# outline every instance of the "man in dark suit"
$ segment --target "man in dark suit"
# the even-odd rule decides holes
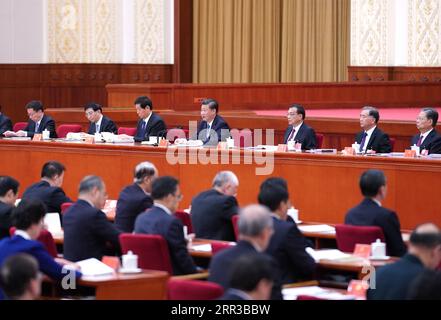
[[[363,130],[357,134],[355,140],[360,146],[360,152],[363,153],[373,152],[380,153],[388,153],[392,152],[392,148],[390,143],[389,136],[383,132],[377,127],[380,117],[378,110],[375,107],[367,106],[362,109],[360,116],[360,125]]]
[[[419,147],[422,154],[441,154],[441,135],[435,130],[439,116],[437,111],[432,108],[424,108],[417,117],[416,124],[417,127],[420,132],[420,134],[414,136],[411,141],[411,145]]]
[[[239,257],[233,264],[230,271],[230,287],[219,300],[269,300],[274,280],[273,271],[271,268],[271,260],[268,256],[257,254],[252,254]]]
[[[184,237],[183,225],[181,221],[173,215],[176,211],[182,198],[179,186],[179,182],[175,178],[166,176],[156,179],[152,185],[152,197],[154,200],[154,206],[137,217],[135,223],[135,228],[134,232],[140,234],[152,234],[161,236],[167,241],[174,275],[179,275],[190,274],[198,272],[194,262],[187,249],[186,239]]]
[[[88,134],[93,135],[96,133],[109,132],[114,134],[118,134],[118,130],[116,125],[111,119],[107,117],[102,114],[102,106],[96,103],[91,102],[87,104],[84,108],[85,114],[90,123],[88,131]]]
[[[96,176],[87,176],[80,182],[78,201],[67,210],[63,217],[64,241],[64,254],[65,258],[73,261],[78,261],[91,258],[95,258],[101,260],[102,256],[114,253],[119,251],[119,232],[115,226],[108,220],[104,212],[101,211],[105,204],[107,198],[106,187],[101,178]],[[108,242],[113,246],[111,251],[107,246]]]
[[[18,181],[8,176],[0,176],[0,239],[4,238],[9,236],[9,230],[12,225],[12,211],[15,207],[15,203],[17,198],[19,185]]]
[[[274,228],[274,232],[268,247],[265,252],[272,256],[279,264],[282,281],[283,284],[289,284],[297,281],[310,280],[315,272],[316,264],[314,260],[305,250],[309,244],[299,230],[294,222],[287,222],[288,210],[291,206],[288,190],[285,189],[282,184],[274,183],[274,178],[270,178],[262,183],[258,197],[259,203],[271,209]]]
[[[12,122],[8,117],[3,114],[2,113],[2,107],[0,104],[0,137],[7,131],[13,131]]]
[[[401,257],[405,254],[407,250],[402,238],[399,220],[396,213],[388,209],[382,207],[381,202],[386,198],[386,178],[381,170],[368,170],[362,174],[359,184],[362,193],[365,198],[359,205],[349,210],[345,218],[345,224],[359,226],[379,226],[383,231],[385,238],[388,255]]]
[[[192,225],[197,238],[231,241],[236,241],[232,221],[232,217],[237,214],[239,209],[236,197],[239,182],[237,177],[232,171],[222,171],[217,174],[213,181],[213,188],[207,191],[202,192],[193,199],[191,205],[191,215]]]
[[[135,101],[135,105],[136,111],[140,119],[137,125],[137,130],[134,138],[136,142],[149,141],[149,137],[152,136],[158,137],[159,136],[165,136],[167,132],[166,124],[160,116],[152,112],[153,108],[152,100],[146,96],[140,96]]]
[[[439,265],[441,261],[441,233],[439,228],[435,224],[427,223],[417,227],[411,235],[409,246],[409,253],[395,263],[387,265],[378,269],[375,274],[375,286],[370,288],[367,293],[367,298],[371,300],[405,300],[408,296],[409,290],[414,279],[428,269],[435,270]],[[371,287],[374,282],[371,280]]]
[[[124,188],[121,192],[119,196],[116,208],[115,225],[121,232],[132,233],[134,228],[134,224],[137,216],[149,208],[153,206],[153,200],[151,196],[152,186],[153,181],[157,178],[158,172],[155,166],[149,162],[142,162],[135,168],[134,177],[134,183]]]
[[[61,205],[66,202],[73,202],[65,193],[61,187],[63,183],[65,168],[63,164],[55,161],[50,161],[43,165],[41,173],[41,181],[28,187],[23,194],[23,199],[37,199],[43,201],[46,206],[49,213],[56,212],[61,213]]]
[[[273,232],[273,222],[270,211],[265,207],[260,205],[250,205],[241,211],[238,223],[239,235],[239,240],[236,246],[226,249],[220,252],[213,257],[210,264],[209,269],[210,274],[208,280],[219,284],[223,286],[225,290],[231,288],[231,269],[233,264],[239,257],[250,254],[263,255],[270,259],[274,276],[274,283],[271,296],[272,299],[282,299],[280,275],[279,267],[276,261],[268,255],[264,253],[268,245]]]
[[[309,150],[317,148],[317,144],[316,140],[315,131],[304,123],[306,115],[304,107],[298,104],[293,104],[289,109],[287,114],[289,126],[286,131],[284,137],[284,144],[288,144],[288,142],[292,141],[296,143],[301,143],[301,150]]]
[[[44,226],[44,217],[46,213],[44,204],[38,200],[22,200],[18,206],[13,211],[13,219],[16,230],[15,235],[4,239],[0,241],[0,266],[9,257],[18,253],[27,253],[34,257],[38,262],[39,270],[54,280],[59,281],[68,274],[67,270],[63,270],[63,265],[72,264],[68,261],[63,259],[54,259],[39,241],[36,241]],[[76,272],[75,277],[81,277],[81,272]],[[0,301],[2,294],[0,289]]]
[[[16,132],[8,131],[3,134],[8,137],[14,136],[21,137],[29,137],[33,138],[34,134],[40,134],[45,130],[49,131],[50,138],[56,138],[57,136],[55,128],[55,121],[50,117],[44,114],[44,108],[42,102],[38,101],[30,101],[26,106],[27,113],[30,119],[26,127],[22,130]]]
[[[222,117],[218,115],[219,109],[218,102],[213,99],[206,99],[202,101],[201,108],[201,112],[200,112],[202,120],[199,124],[197,130],[197,138],[193,136],[193,140],[197,139],[208,145],[217,145],[221,141],[225,141],[230,135],[229,131],[230,127]]]

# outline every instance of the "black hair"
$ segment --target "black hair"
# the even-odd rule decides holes
[[[13,178],[8,176],[0,176],[0,197],[1,197],[5,196],[8,191],[11,190],[12,190],[15,195],[17,194],[19,186],[19,182]]]
[[[42,201],[34,199],[23,199],[16,208],[13,209],[12,214],[12,218],[13,224],[17,229],[22,230],[26,230],[34,224],[38,224],[44,217],[47,211],[46,207]]]
[[[437,124],[439,116],[438,112],[435,109],[431,108],[424,108],[422,111],[424,112],[428,120],[432,120],[432,127],[434,127],[435,128]]]
[[[274,281],[274,271],[271,267],[271,262],[270,258],[262,254],[247,254],[241,256],[233,263],[229,273],[230,277],[230,287],[247,292],[253,291],[262,279],[265,279],[272,282]]]
[[[150,98],[146,96],[141,96],[137,98],[134,103],[136,105],[140,105],[140,107],[144,109],[148,107],[149,107],[150,110],[153,110],[153,104]]]
[[[374,107],[370,106],[366,106],[362,109],[368,111],[368,115],[373,117],[375,119],[375,123],[378,123],[380,119],[379,111]]]
[[[102,106],[99,104],[94,102],[90,102],[85,105],[84,110],[85,111],[89,109],[91,109],[96,112],[97,110],[98,112],[98,110],[102,112]]]
[[[152,183],[152,191],[151,195],[154,200],[158,200],[163,199],[169,195],[171,194],[174,195],[177,190],[177,186],[179,185],[179,181],[173,177],[168,176],[164,176],[157,179]]]
[[[20,253],[6,258],[0,269],[0,286],[8,298],[13,299],[20,298],[26,291],[30,284],[31,280],[37,279],[39,270],[39,265],[36,259],[31,255],[24,253]]]
[[[290,110],[292,108],[296,108],[297,112],[297,114],[301,114],[302,116],[302,120],[305,120],[306,116],[305,108],[302,105],[298,104],[293,104],[290,106]]]
[[[56,176],[60,176],[66,169],[65,169],[64,165],[56,161],[50,161],[46,163],[45,163],[42,168],[41,175],[42,178],[47,178],[51,179]]]
[[[215,110],[217,114],[219,111],[219,106],[217,101],[213,99],[209,98],[211,99],[204,99],[201,104],[203,105],[207,105],[211,110]]]
[[[378,193],[381,187],[386,185],[386,178],[383,172],[379,170],[373,170],[373,169],[365,172],[361,175],[359,183],[360,188],[363,196],[368,197],[375,197]]]
[[[269,208],[273,212],[278,209],[281,203],[288,201],[289,197],[288,191],[282,185],[275,183],[277,184],[269,184],[265,186],[261,186],[260,191],[258,195],[258,200],[259,204],[263,205]]]
[[[44,109],[43,105],[41,101],[33,100],[34,101],[30,101],[26,106],[26,109],[32,109],[36,112],[41,111],[39,110],[44,111]]]
[[[260,189],[261,189],[265,187],[270,187],[276,185],[278,185],[288,191],[288,186],[287,182],[284,178],[278,177],[272,177],[267,179],[261,184]]]

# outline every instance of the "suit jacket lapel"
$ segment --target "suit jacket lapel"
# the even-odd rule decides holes
[[[377,135],[378,128],[375,128],[375,129],[372,134],[366,147],[365,148],[366,151],[372,148],[373,143]]]
[[[432,130],[426,138],[420,148],[422,149],[420,150],[424,149],[431,143],[433,139],[436,134],[435,130]]]

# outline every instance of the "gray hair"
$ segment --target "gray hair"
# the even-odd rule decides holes
[[[142,162],[136,166],[134,173],[134,183],[139,184],[147,177],[149,177],[154,176],[157,171],[156,167],[152,163],[148,162]]]
[[[230,182],[236,185],[240,184],[239,183],[239,181],[236,175],[231,171],[222,171],[218,173],[217,174],[213,180],[213,184],[212,182],[213,187],[221,187]]]
[[[88,176],[84,177],[80,183],[79,190],[79,194],[86,194],[90,192],[95,188],[96,188],[101,191],[104,187],[104,183],[103,181],[100,177],[91,175],[92,176]]]
[[[245,236],[252,237],[256,237],[260,235],[267,228],[273,228],[273,221],[271,217],[271,213],[267,207],[260,205],[250,205],[241,210],[239,217],[238,226],[239,234]]]

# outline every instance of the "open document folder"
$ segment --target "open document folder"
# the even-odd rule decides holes
[[[286,300],[296,300],[298,296],[304,295],[309,296],[315,297],[319,299],[328,300],[355,300],[356,296],[344,294],[331,289],[322,288],[317,286],[311,286],[309,287],[288,288],[282,289],[283,299]]]
[[[95,258],[91,258],[89,259],[83,260],[76,263],[80,266],[80,270],[84,277],[85,276],[97,276],[110,275],[114,273],[114,269],[103,263],[97,259]]]
[[[354,256],[343,252],[339,250],[335,249],[323,250],[315,250],[309,247],[305,249],[307,253],[314,258],[315,261],[318,262],[321,260],[338,260],[343,259],[354,258]]]

